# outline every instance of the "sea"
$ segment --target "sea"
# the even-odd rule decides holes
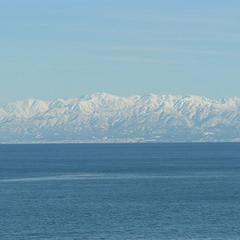
[[[36,144],[0,145],[0,240],[34,240],[39,239],[68,240],[97,239],[123,240],[134,239],[139,240],[215,239],[240,239],[240,143],[129,143],[125,144]]]

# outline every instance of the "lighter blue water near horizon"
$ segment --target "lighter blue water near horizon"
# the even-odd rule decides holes
[[[86,239],[197,239],[240,239],[240,143],[178,143],[174,144],[60,144],[38,145],[0,145],[0,240],[23,239],[51,239],[55,240]]]

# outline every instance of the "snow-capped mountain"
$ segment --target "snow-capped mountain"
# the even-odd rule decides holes
[[[8,104],[4,107],[0,108],[0,142],[80,142],[123,141],[188,141],[240,141],[240,98],[233,98],[217,100],[212,100],[204,97],[188,95],[182,96],[165,95],[161,96],[151,94],[144,96],[135,95],[128,97],[121,97],[102,93],[100,94],[90,94],[80,98],[68,99],[57,99],[53,101],[47,102],[35,99],[29,99]]]

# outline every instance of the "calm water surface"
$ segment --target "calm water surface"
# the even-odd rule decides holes
[[[35,145],[0,145],[0,240],[23,239],[52,239],[56,240],[81,239],[167,239],[240,239],[240,144],[235,143],[205,144],[91,144]]]

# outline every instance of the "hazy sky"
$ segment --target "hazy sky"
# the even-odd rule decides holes
[[[186,94],[203,95],[211,98],[240,97],[240,0],[98,0],[0,0],[0,105],[19,99],[30,98],[37,98],[48,100],[60,97],[78,97],[88,93],[101,92],[106,92],[123,96],[134,94],[139,94],[143,95],[151,92],[158,94]]]

